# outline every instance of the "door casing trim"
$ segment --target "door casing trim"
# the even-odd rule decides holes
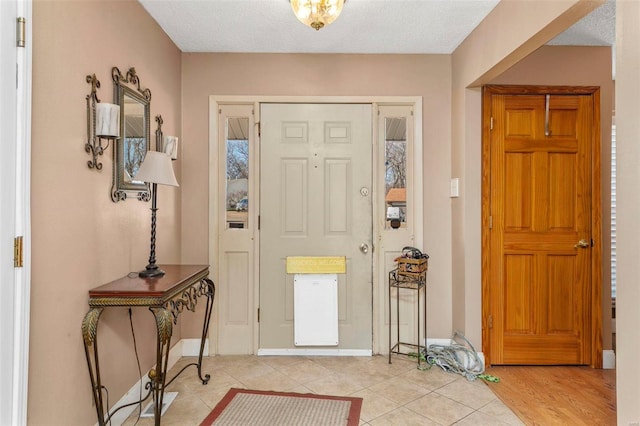
[[[482,192],[481,220],[482,262],[482,349],[485,356],[485,365],[491,365],[489,316],[491,312],[490,299],[490,222],[490,170],[491,166],[490,157],[491,96],[500,94],[521,95],[547,94],[554,95],[589,95],[593,97],[594,130],[591,143],[592,149],[592,161],[591,188],[592,198],[591,221],[592,239],[595,243],[592,248],[591,267],[591,368],[603,368],[602,316],[602,198],[601,189],[601,149],[600,88],[596,86],[542,86],[508,85],[487,85],[483,87],[482,106],[482,174],[481,178]]]
[[[31,217],[30,213],[31,175],[32,47],[32,0],[14,0],[3,4],[1,14],[4,20],[16,22],[16,17],[24,17],[26,21],[25,47],[17,48],[15,42],[15,31],[2,31],[2,52],[11,54],[2,56],[10,63],[5,63],[17,77],[4,83],[15,88],[15,96],[2,97],[2,108],[10,108],[13,112],[0,119],[3,137],[7,137],[3,158],[0,162],[5,186],[0,191],[2,216],[13,217],[8,223],[3,223],[3,244],[7,243],[6,236],[12,240],[17,236],[23,236],[23,267],[13,267],[11,249],[3,249],[2,254],[11,253],[7,263],[5,256],[2,265],[2,298],[13,307],[3,312],[0,335],[10,337],[0,349],[3,359],[8,361],[3,364],[1,377],[11,377],[0,385],[0,423],[17,424],[26,424],[28,412],[31,286]]]
[[[212,265],[212,278],[217,282],[218,278],[219,228],[219,221],[224,219],[210,213],[218,211],[218,165],[217,150],[219,126],[218,119],[218,110],[221,105],[254,105],[255,123],[260,123],[260,103],[316,103],[320,104],[361,103],[371,104],[373,108],[372,143],[376,143],[379,137],[377,122],[378,106],[385,105],[409,105],[413,107],[414,121],[414,175],[413,184],[415,185],[414,198],[416,217],[414,228],[415,244],[421,245],[423,241],[424,225],[422,220],[424,215],[423,198],[423,169],[422,96],[291,96],[209,95],[209,192],[208,209],[210,219],[208,233],[209,264]],[[372,323],[373,331],[372,352],[377,354],[384,345],[386,332],[381,325],[380,316],[385,314],[379,311],[377,300],[385,295],[386,283],[379,282],[378,277],[381,264],[378,253],[373,255],[372,286],[372,308],[373,314]],[[254,308],[257,312],[259,300],[259,250],[260,244],[259,233],[256,233],[253,244],[254,256]],[[209,329],[209,356],[218,353],[218,332],[219,320],[216,297],[214,304],[213,319],[215,326]],[[374,252],[376,240],[381,231],[377,210],[372,208]],[[375,183],[379,177],[374,154],[373,181],[374,179],[373,200],[374,205],[378,201],[375,195],[377,191]],[[259,330],[257,321],[254,325],[254,354],[258,354]]]

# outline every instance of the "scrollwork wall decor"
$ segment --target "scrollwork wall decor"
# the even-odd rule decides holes
[[[151,100],[151,92],[149,88],[142,89],[140,85],[140,80],[138,76],[134,67],[129,68],[129,69],[124,77],[121,72],[117,67],[112,67],[112,78],[114,83],[118,85],[124,83],[133,85],[142,95],[149,103]]]

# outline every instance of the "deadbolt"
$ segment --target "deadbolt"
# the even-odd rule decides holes
[[[369,250],[368,244],[364,243],[359,246],[360,250],[363,254],[367,254]]]

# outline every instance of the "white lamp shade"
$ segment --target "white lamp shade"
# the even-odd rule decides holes
[[[120,136],[120,106],[118,105],[106,103],[96,103],[95,110],[96,117],[95,132],[96,136],[106,138],[116,138]]]
[[[134,179],[138,181],[142,181],[146,182],[172,186],[179,186],[174,173],[170,156],[162,152],[156,151],[148,151]]]
[[[163,152],[170,156],[173,160],[177,159],[178,145],[178,137],[174,136],[163,136]]]

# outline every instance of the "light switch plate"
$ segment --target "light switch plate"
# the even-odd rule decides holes
[[[453,198],[459,197],[459,178],[452,178],[450,181],[450,197]]]

